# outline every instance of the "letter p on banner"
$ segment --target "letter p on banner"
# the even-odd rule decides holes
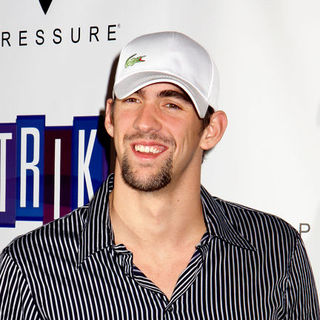
[[[303,233],[308,233],[311,229],[311,228],[310,224],[306,223],[300,223],[299,228],[299,234],[301,235]]]

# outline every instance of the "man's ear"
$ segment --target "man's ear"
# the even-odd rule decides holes
[[[222,137],[224,133],[228,123],[226,114],[222,111],[218,111],[214,112],[210,117],[210,121],[208,125],[204,130],[201,137],[200,143],[200,147],[204,150],[209,150],[213,148],[220,140]]]
[[[113,112],[112,108],[114,107],[113,105],[114,103],[112,99],[110,98],[109,98],[106,103],[105,116],[105,128],[108,133],[112,138],[113,136]]]

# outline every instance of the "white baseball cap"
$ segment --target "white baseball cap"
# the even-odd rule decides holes
[[[176,32],[160,32],[141,36],[128,43],[122,50],[120,55],[115,78],[113,93],[119,100],[127,97],[138,90],[153,83],[166,82],[172,83],[178,86],[188,94],[192,101],[200,118],[204,117],[209,105],[215,107],[217,102],[217,98],[219,89],[219,79],[217,69],[214,63],[205,49],[195,41],[183,34]]]

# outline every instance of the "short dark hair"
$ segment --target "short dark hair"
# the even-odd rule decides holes
[[[209,124],[210,124],[210,120],[211,116],[215,111],[214,108],[209,105],[205,115],[203,119],[202,120],[203,124],[202,127],[202,133]],[[205,156],[207,155],[210,150],[204,150],[203,153],[202,161],[203,161]]]
[[[203,122],[203,130],[209,125],[211,116],[215,111],[213,107],[209,106],[208,107],[208,108],[204,117],[202,120]]]

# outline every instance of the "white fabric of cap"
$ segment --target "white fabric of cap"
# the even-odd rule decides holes
[[[172,83],[183,89],[189,96],[194,104],[200,118],[204,117],[209,105],[215,108],[217,101],[219,86],[219,79],[217,69],[206,50],[196,42],[182,33],[174,32],[160,32],[141,36],[133,40],[123,48],[120,55],[115,78],[114,90],[114,94],[118,99],[122,99],[142,88],[153,83],[166,82]]]

